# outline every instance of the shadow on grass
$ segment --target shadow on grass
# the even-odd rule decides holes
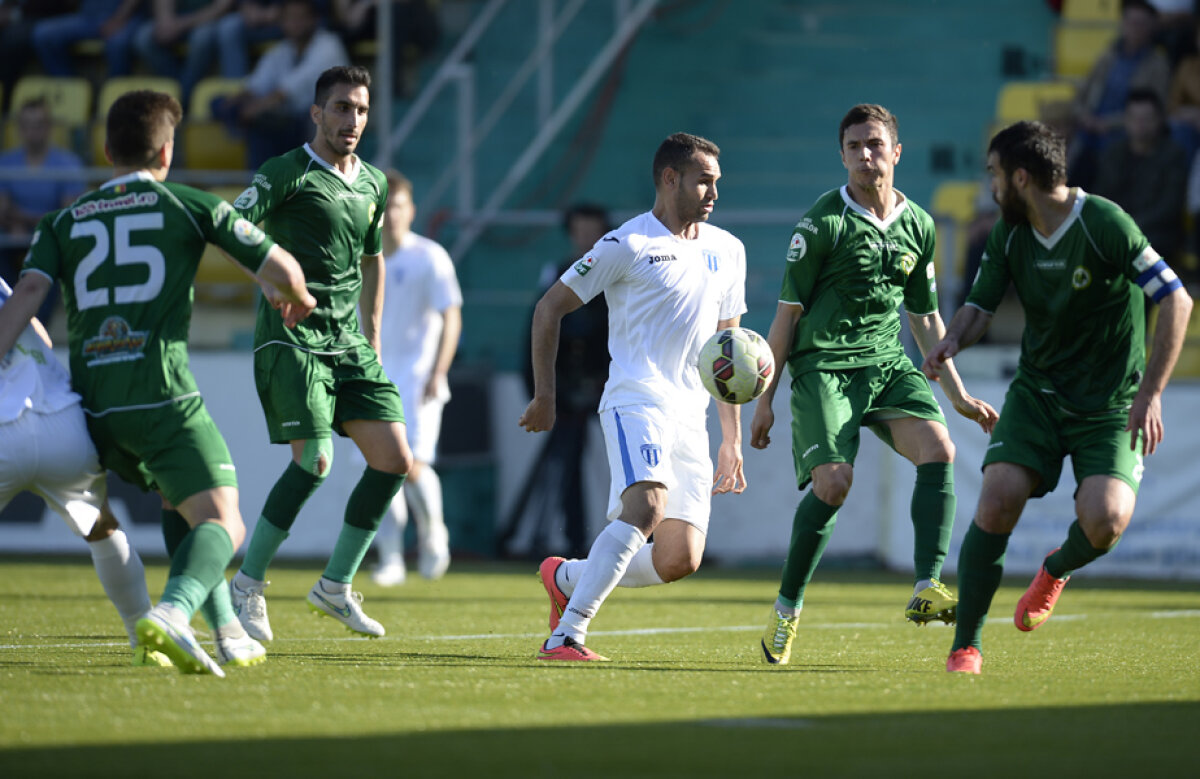
[[[548,777],[738,777],[760,775],[813,776],[929,776],[932,772],[975,777],[1006,776],[1192,776],[1195,768],[1195,725],[1200,719],[1200,702],[1181,702],[945,713],[941,712],[729,719],[616,725],[565,724],[557,727],[504,728],[363,735],[339,732],[325,737],[133,744],[117,733],[114,745],[0,750],[0,775],[9,777],[164,775],[173,777],[252,776],[431,776]],[[587,715],[582,706],[568,719],[576,723]]]

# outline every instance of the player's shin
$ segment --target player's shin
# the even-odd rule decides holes
[[[325,577],[334,582],[347,583],[351,581],[358,569],[393,498],[404,483],[405,475],[388,473],[368,466],[351,494],[346,507],[344,523],[324,573]]]
[[[780,595],[798,605],[802,604],[805,589],[813,574],[835,526],[838,508],[822,501],[810,490],[800,502],[795,512],[791,540],[781,579]]]
[[[987,617],[991,602],[1002,578],[1005,556],[1010,534],[996,534],[985,531],[972,522],[964,537],[960,551],[958,566],[958,602],[954,644],[952,649],[956,650],[971,646],[981,648],[981,632]]]

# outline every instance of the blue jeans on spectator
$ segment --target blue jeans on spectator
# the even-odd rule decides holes
[[[80,41],[100,37],[100,28],[112,13],[102,13],[96,7],[90,8],[87,3],[79,13],[54,17],[37,22],[32,29],[33,46],[46,73],[52,76],[76,76],[71,57],[71,46]],[[103,42],[109,77],[131,73],[133,38],[145,17],[135,15],[120,30]]]

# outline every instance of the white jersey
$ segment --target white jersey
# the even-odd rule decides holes
[[[442,312],[451,307],[462,305],[462,296],[453,263],[443,246],[430,239],[409,232],[394,252],[385,258],[384,305],[381,324],[382,364],[388,376],[400,389],[408,413],[410,397],[419,399],[433,369],[443,328]]]
[[[704,415],[710,397],[700,382],[697,364],[700,347],[715,332],[719,321],[740,316],[746,311],[745,296],[746,257],[743,242],[724,230],[701,222],[696,240],[676,238],[650,211],[633,218],[598,241],[590,252],[563,273],[560,279],[586,303],[603,291],[608,305],[610,372],[598,410],[631,405],[653,405],[674,416]]]
[[[0,357],[0,424],[16,421],[27,409],[40,414],[51,414],[82,401],[80,396],[71,390],[69,374],[34,330],[32,326],[27,326],[8,353]],[[12,294],[11,288],[0,278],[0,307],[4,304]]]

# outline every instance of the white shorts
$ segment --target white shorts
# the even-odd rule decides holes
[[[705,420],[687,421],[669,417],[655,406],[624,406],[599,412],[612,476],[607,516],[610,520],[620,518],[622,510],[621,496],[628,487],[638,482],[660,482],[667,488],[666,518],[682,520],[706,534],[710,516],[713,469]]]
[[[82,538],[91,532],[106,496],[105,473],[100,469],[97,453],[88,433],[84,416],[79,405],[73,405],[54,413],[45,415],[28,411],[12,422],[0,424],[0,510],[22,491],[27,490],[39,496],[64,519],[75,534]]]
[[[436,398],[418,403],[415,398],[409,398],[402,395],[407,439],[415,460],[427,464],[434,463],[439,438],[445,402]]]

